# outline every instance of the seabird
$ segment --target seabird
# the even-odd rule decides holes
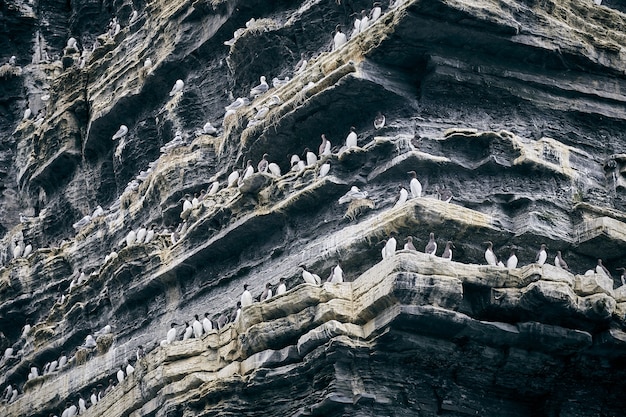
[[[486,261],[487,261],[488,265],[497,266],[498,262],[497,258],[493,250],[493,244],[491,241],[487,241],[486,244],[488,245],[484,255]]]
[[[244,106],[246,106],[250,104],[250,103],[249,99],[240,97],[233,102],[227,106],[225,108],[226,111],[232,110],[236,110]]]
[[[238,184],[237,183],[239,179],[239,172],[238,170],[234,170],[228,177],[228,188],[233,187]]]
[[[338,203],[341,204],[349,203],[350,202],[357,199],[363,199],[368,197],[368,193],[365,191],[361,191],[358,187],[354,186],[352,186],[350,190],[345,194],[341,197],[339,198]]]
[[[348,135],[346,139],[346,147],[349,149],[353,147],[357,147],[357,138],[356,129],[353,125],[350,129],[350,133]]]
[[[29,241],[25,243],[27,243],[25,247],[23,252],[22,257],[27,258],[32,252],[33,248]]]
[[[404,187],[400,186],[399,189],[399,197],[395,204],[394,203],[394,207],[397,207],[403,205],[408,199],[408,192]]]
[[[290,80],[290,79],[288,76],[283,79],[282,80],[276,77],[275,76],[272,80],[272,83],[273,87],[277,88],[287,84]]]
[[[155,224],[151,224],[150,228],[147,232],[145,238],[144,243],[147,243],[146,244],[152,241],[154,237],[155,233],[155,229],[156,225]]]
[[[436,191],[438,196],[438,199],[447,203],[448,203],[452,200],[453,196],[452,192],[445,188],[439,189],[439,187],[436,187]]]
[[[129,20],[129,24],[133,24],[137,19],[138,17],[138,12],[136,10],[132,10],[134,11],[132,12]]]
[[[125,366],[121,365],[119,370],[118,370],[116,375],[117,377],[118,383],[122,383],[124,381],[125,377],[124,367]]]
[[[271,283],[268,282],[263,292],[260,297],[260,301],[263,301],[272,297],[273,293],[272,295]]]
[[[139,243],[144,243],[145,239],[147,235],[147,229],[143,226],[142,226],[137,230],[136,235],[136,242]]]
[[[412,198],[420,198],[422,193],[422,188],[421,184],[417,178],[417,175],[415,171],[409,171],[408,173],[411,177],[410,185],[411,197]]]
[[[216,194],[219,188],[220,183],[218,182],[220,181],[214,181],[211,186],[207,194],[209,196]]]
[[[595,267],[595,272],[598,274],[603,275],[607,277],[612,279],[612,276],[608,270],[603,264],[602,260],[600,259],[598,259],[596,269]]]
[[[217,325],[220,330],[227,324],[229,320],[227,315],[225,313],[221,313],[217,320]],[[237,303],[240,304],[240,302]]]
[[[15,245],[13,252],[13,257],[16,258],[22,257],[21,256],[22,254],[24,249],[23,242],[19,241],[20,242],[17,241],[16,240]]]
[[[203,132],[206,134],[210,135],[214,135],[217,133],[217,129],[212,125],[210,121],[207,121],[203,127]]]
[[[186,321],[185,324],[185,332],[184,332],[182,340],[184,341],[188,339],[190,339],[193,334],[193,329],[191,325]]]
[[[169,94],[170,97],[175,95],[183,90],[184,86],[184,84],[183,80],[179,79],[175,82],[175,84]]]
[[[331,274],[327,280],[327,282],[334,283],[342,283],[343,281],[343,271],[339,263],[338,265],[337,263],[336,267],[331,270]]]
[[[302,277],[306,283],[313,285],[319,285],[321,284],[321,280],[319,276],[310,272],[306,270],[306,268],[304,264],[300,265],[302,269]]]
[[[26,339],[32,327],[30,323],[30,321],[26,321],[25,325],[23,327],[21,335],[21,338]]]
[[[208,333],[213,327],[211,320],[209,318],[209,314],[205,312],[205,316],[202,322],[202,326],[205,333]]]
[[[91,403],[92,406],[98,403],[97,390],[95,387],[93,389],[92,387],[90,399]]]
[[[536,263],[541,266],[546,262],[547,258],[546,245],[542,243],[540,249],[537,253],[536,258]]]
[[[309,148],[305,148],[303,156],[305,157],[306,161],[306,166],[309,167],[316,165],[318,160],[317,159],[317,155],[316,157],[315,153],[310,151]]]
[[[50,373],[55,372],[58,368],[58,362],[56,359],[49,364],[48,371]]]
[[[90,334],[86,336],[84,344],[84,347],[89,348],[95,348],[97,345],[95,340],[92,335],[91,336]]]
[[[193,194],[195,195],[191,201],[192,205],[192,209],[196,209],[199,206],[200,202],[198,193],[197,192]]]
[[[510,255],[508,259],[507,260],[506,267],[510,269],[514,269],[517,268],[518,260],[518,259],[515,253],[515,249],[513,248],[511,248]]]
[[[183,203],[182,208],[182,212],[184,212],[188,210],[192,210],[193,208],[193,204],[191,200],[191,196],[189,194],[185,194],[183,199],[181,200]]]
[[[82,398],[81,394],[78,394],[77,397],[78,397],[79,413],[82,414],[86,412],[87,411],[86,407],[86,403],[84,399]]]
[[[254,117],[255,120],[259,121],[265,118],[269,111],[269,107],[265,106],[262,106],[262,107],[258,109],[256,107],[252,108],[257,111],[257,112]]]
[[[197,339],[201,338],[201,337],[203,333],[203,329],[202,325],[199,320],[199,316],[197,315],[198,314],[194,315],[194,320],[192,324],[192,325],[194,336]]]
[[[16,56],[14,55],[12,56],[11,56],[8,62],[9,65],[11,66],[15,66],[16,64]]]
[[[171,328],[168,330],[166,338],[167,344],[170,344],[176,339],[177,331],[176,329],[177,323],[171,323]]]
[[[437,245],[433,232],[431,232],[429,236],[429,241],[426,246],[425,249],[425,253],[431,255],[436,255]]]
[[[365,31],[369,26],[369,19],[366,11],[364,10],[362,10],[361,15],[361,20],[359,26],[359,33],[361,33]]]
[[[231,317],[231,322],[235,322],[238,321],[241,315],[242,303],[239,301],[238,301],[233,314]]]
[[[333,51],[336,50],[342,46],[346,43],[347,43],[347,39],[346,35],[342,32],[341,27],[341,25],[337,25],[336,27],[334,36],[333,41]]]
[[[252,161],[250,160],[248,160],[246,164],[246,167],[243,174],[243,178],[241,179],[245,180],[251,176],[254,172],[254,169],[252,165]]]
[[[135,231],[130,228],[129,226],[128,231],[128,232],[125,239],[127,247],[132,246],[136,241],[137,236]]]
[[[146,356],[145,350],[144,349],[142,345],[138,345],[138,347],[136,353],[136,357],[137,361],[138,361]]]
[[[374,22],[381,16],[382,12],[380,2],[374,2],[373,5],[374,6],[371,11],[370,14],[370,19],[372,23]]]
[[[129,376],[134,372],[134,368],[131,364],[130,359],[127,359],[126,374],[128,376]]]
[[[277,295],[280,295],[285,293],[287,289],[286,290],[285,278],[280,278],[279,285],[276,292]]]
[[[557,254],[554,260],[554,263],[556,267],[569,271],[569,268],[567,264],[563,259],[562,256],[561,251],[557,251]]]
[[[326,176],[329,173],[331,166],[330,162],[323,163],[320,167],[318,178],[322,178]]]
[[[387,240],[383,250],[384,250],[385,254],[385,259],[394,256],[397,248],[397,241],[395,238],[395,232],[391,232],[389,239]]]
[[[374,126],[377,130],[385,126],[385,116],[380,112],[378,112],[374,120]]]
[[[445,260],[447,260],[451,261],[452,259],[452,249],[454,246],[452,242],[450,241],[449,240],[446,244],[446,246],[443,253],[441,257]]]
[[[277,164],[272,162],[268,164],[268,170],[275,176],[279,177],[281,176],[281,172],[280,168]]]
[[[273,107],[282,103],[282,101],[278,95],[272,95],[265,105],[269,108]]]
[[[356,18],[353,24],[353,30],[350,36],[350,39],[354,38],[359,32],[361,20],[358,18]]]
[[[114,135],[113,134],[112,140],[116,140],[122,138],[127,135],[128,131],[128,127],[127,126],[122,124]]]
[[[27,107],[24,112],[23,116],[23,120],[27,120],[31,117],[32,113],[31,109]]]
[[[319,147],[318,153],[319,157],[329,155],[331,154],[331,142],[326,138],[325,134],[321,134],[321,139],[322,141]]]
[[[30,366],[30,372],[28,376],[28,380],[39,377],[39,372],[37,366],[31,363]]]
[[[263,172],[267,172],[268,167],[269,163],[268,164],[267,158],[268,154],[266,153],[264,154],[263,155],[261,161],[258,163],[257,168],[258,172],[265,173]]]
[[[249,290],[248,289],[248,284],[244,284],[244,290],[241,296],[241,303],[242,307],[245,307],[250,305],[253,303],[253,299],[251,294]]]
[[[405,239],[406,242],[403,248],[405,250],[417,251],[413,243],[413,237],[411,236],[407,236]]]
[[[153,64],[151,59],[150,58],[146,58],[143,65],[144,69],[148,69],[152,67]]]
[[[249,96],[254,98],[268,91],[269,87],[266,81],[266,77],[261,75],[260,80],[260,84],[254,87],[250,90]]]

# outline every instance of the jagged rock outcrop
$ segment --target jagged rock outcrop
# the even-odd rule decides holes
[[[0,229],[3,233],[0,275],[0,387],[19,388],[0,407],[4,416],[58,416],[81,394],[89,408],[84,414],[101,416],[242,415],[385,415],[612,416],[622,414],[626,350],[626,290],[616,268],[625,266],[624,153],[626,118],[626,14],[619,2],[504,0],[400,0],[383,5],[380,17],[360,33],[352,34],[354,13],[373,8],[369,1],[283,1],[240,0],[74,1],[61,7],[57,1],[18,1],[2,6],[0,18],[13,35],[2,37],[0,148]],[[289,291],[236,311],[245,283],[257,301],[268,282],[275,294],[281,282]],[[301,265],[325,279],[340,263],[345,283],[302,284]],[[201,337],[182,340],[185,324],[206,313],[214,328]],[[503,262],[515,248],[520,267],[485,266],[484,252],[488,241]],[[409,190],[408,171],[417,171],[423,195],[397,205],[400,184]],[[409,235],[418,251],[402,250],[381,260],[381,242],[396,233],[399,250]],[[245,174],[247,164],[255,168],[265,153],[273,165],[269,172]],[[323,133],[333,146],[311,163],[305,147],[317,155]],[[332,32],[339,23],[350,40],[334,49]],[[433,231],[439,246],[435,257],[421,253]],[[270,90],[256,97],[249,94],[263,74]],[[535,264],[535,254],[543,242],[548,248],[547,264]],[[343,145],[352,125],[359,135],[356,148]],[[356,185],[359,198],[343,205],[338,200]],[[130,361],[135,371],[118,384],[117,373]],[[440,258],[447,240],[453,243],[453,262]],[[557,251],[562,253],[570,271],[552,265]],[[251,102],[225,113],[223,109],[239,97]],[[175,341],[163,344],[172,321],[177,323]],[[385,126],[377,130],[372,124],[378,112],[385,115]],[[24,258],[17,254],[30,242],[34,252]],[[129,128],[124,136],[111,140],[121,124]],[[156,234],[150,242],[142,240],[153,223]],[[595,267],[601,258],[612,277]],[[182,91],[169,91],[181,79]],[[28,378],[33,365],[41,375]],[[140,344],[148,355],[135,355]]]

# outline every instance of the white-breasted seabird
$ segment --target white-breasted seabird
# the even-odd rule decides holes
[[[78,399],[78,410],[79,414],[82,414],[86,412],[87,410],[85,401],[80,394],[77,395]]]
[[[333,51],[338,49],[346,43],[347,43],[347,39],[346,35],[342,32],[341,25],[337,25],[335,29],[335,31],[333,39]]]
[[[343,281],[343,270],[340,265],[340,263],[338,263],[331,271],[331,273],[328,279],[327,278],[327,282],[332,283],[342,283]]]
[[[420,198],[422,193],[422,186],[418,179],[417,180],[417,175],[415,171],[409,171],[408,173],[411,177],[410,185],[411,197],[412,198]]]
[[[26,321],[26,322],[22,329],[21,337],[22,339],[26,339],[29,334],[32,327],[30,323],[30,321]]]
[[[356,129],[353,125],[350,129],[350,132],[347,136],[346,141],[346,148],[351,149],[349,148],[357,147],[357,136]]]
[[[242,307],[250,306],[253,302],[253,298],[249,290],[248,289],[248,284],[244,284],[244,290],[241,296],[241,303]]]
[[[216,194],[219,189],[220,182],[218,181],[214,181],[211,186],[207,194],[209,196]]]
[[[197,192],[193,194],[195,195],[194,196],[191,201],[192,207],[192,209],[196,209],[199,206],[200,202],[199,198],[199,194]]]
[[[487,244],[487,248],[484,254],[485,260],[486,260],[488,265],[494,266],[498,266],[498,261],[494,251],[493,250],[493,243],[490,241],[486,241],[488,242],[484,242]]]
[[[395,238],[395,232],[391,232],[389,239],[387,240],[383,250],[384,250],[385,254],[385,259],[390,258],[395,255],[395,253],[397,249],[397,241]]]
[[[136,233],[133,229],[129,227],[128,230],[125,240],[126,244],[127,247],[132,246],[136,241],[136,237],[137,239]]]
[[[185,194],[182,200],[181,200],[183,204],[182,205],[182,212],[185,212],[193,209],[193,204],[191,200],[191,196],[189,194]]]
[[[16,56],[14,55],[10,57],[8,63],[11,66],[15,66],[16,64]]]
[[[353,24],[353,31],[351,32],[350,39],[351,39],[358,35],[359,33],[361,21],[357,16]]]
[[[199,320],[199,316],[197,314],[195,315],[194,316],[194,320],[192,324],[193,331],[194,333],[194,337],[198,339],[201,338],[201,337],[203,333],[203,329],[202,325]]]
[[[561,251],[557,251],[557,255],[555,256],[554,263],[556,267],[569,271],[569,268],[567,264],[563,259],[562,256]]]
[[[236,186],[239,179],[240,175],[238,170],[234,170],[228,177],[227,182],[229,188],[232,187]]]
[[[612,279],[612,275],[611,274],[608,270],[603,264],[602,260],[600,259],[597,260],[597,265],[595,269],[595,272],[598,274],[603,275],[607,277]]]
[[[170,344],[174,341],[176,340],[177,330],[176,328],[177,324],[178,323],[171,323],[171,328],[168,330],[166,338],[167,343]]]
[[[22,257],[26,258],[32,253],[33,249],[32,245],[30,242],[26,242],[22,256]]]
[[[278,288],[277,286],[276,294],[279,295],[284,294],[287,290],[285,282],[285,278],[280,278]]]
[[[24,245],[22,241],[16,241],[15,244],[15,246],[13,250],[13,258],[20,258],[24,250]]]
[[[385,116],[380,112],[379,111],[376,115],[376,116],[374,119],[374,129],[378,130],[385,126]]]
[[[23,116],[23,120],[27,120],[31,117],[32,113],[32,110],[28,107],[27,107],[24,112]]]
[[[276,163],[273,162],[268,164],[268,169],[274,176],[279,177],[282,175],[280,168]]]
[[[538,265],[544,265],[547,259],[547,255],[546,246],[545,244],[541,244],[540,250],[538,251],[536,256],[536,260],[535,260]]]
[[[365,31],[369,26],[369,18],[367,12],[364,10],[362,10],[361,14],[361,18],[359,26],[359,33],[361,33]]]
[[[129,376],[134,372],[134,368],[131,363],[130,360],[131,359],[128,359],[125,371],[127,376]]]
[[[350,190],[348,192],[338,199],[338,203],[341,204],[349,203],[357,199],[364,199],[368,197],[368,195],[367,191],[362,191],[356,186],[352,186]]]
[[[330,162],[326,162],[320,166],[318,178],[323,178],[329,173],[331,166]]]
[[[320,145],[318,150],[318,154],[321,158],[321,156],[326,156],[331,155],[331,142],[326,138],[325,134],[321,134],[321,139],[322,141]]]
[[[513,248],[511,248],[510,255],[508,259],[507,260],[506,267],[510,269],[514,269],[517,268],[518,263],[518,259],[515,253],[515,249]]]
[[[447,241],[446,246],[442,255],[442,259],[450,261],[452,260],[452,257],[453,253],[452,248],[454,247],[453,242],[449,241]]]
[[[282,103],[282,102],[281,98],[277,95],[272,95],[269,100],[265,103],[265,106],[269,108],[276,106]]]
[[[382,10],[380,2],[375,2],[374,1],[372,10],[370,12],[369,17],[370,15],[370,20],[372,23],[379,19],[382,14]]]
[[[242,178],[244,180],[250,177],[254,172],[254,168],[251,160],[248,160],[246,163],[246,167],[243,173]]]
[[[240,97],[239,96],[236,100],[227,106],[225,108],[226,111],[235,110],[235,111],[244,106],[246,106],[250,104],[250,100],[246,98]]]
[[[320,285],[321,283],[321,278],[316,274],[309,272],[304,264],[303,264],[299,266],[302,268],[302,277],[306,284],[307,283],[313,285]]]
[[[269,107],[265,106],[263,106],[257,109],[256,107],[252,108],[257,111],[255,115],[254,114],[254,119],[257,121],[259,121],[265,118],[269,111]]]
[[[306,166],[309,167],[316,165],[318,161],[317,157],[314,152],[310,152],[309,148],[305,148],[304,152],[304,156],[306,160]]]
[[[413,243],[413,237],[411,236],[407,236],[405,239],[406,244],[405,242],[403,249],[406,250],[417,251]]]
[[[133,10],[130,16],[129,21],[129,25],[132,25],[138,18],[138,12],[135,10]]]
[[[55,360],[51,362],[48,368],[48,372],[51,373],[56,371],[58,367],[58,362],[59,361]]]
[[[139,243],[144,243],[145,239],[147,235],[148,231],[145,226],[140,226],[136,233],[136,242]]]
[[[186,321],[185,324],[185,329],[182,340],[184,341],[190,339],[193,334],[193,329],[191,325],[190,325],[188,321]]]
[[[404,187],[400,186],[399,189],[399,197],[395,204],[394,203],[394,207],[397,207],[403,205],[408,199],[408,192]]]
[[[425,249],[425,253],[431,255],[435,256],[436,254],[437,248],[437,244],[435,240],[434,234],[432,231],[429,235],[429,241],[426,246]]]
[[[265,288],[260,297],[260,301],[263,301],[272,297],[272,292],[271,283],[267,282]]]
[[[175,82],[175,83],[171,90],[169,94],[170,97],[175,95],[178,93],[182,92],[183,88],[184,88],[184,84],[183,80],[179,79]]]
[[[97,392],[97,390],[94,386],[91,391],[90,399],[91,405],[92,406],[93,406],[98,403]]]
[[[86,348],[94,348],[98,345],[92,335],[88,334],[85,339],[84,346]]]
[[[254,87],[250,90],[249,97],[253,97],[253,98],[263,94],[268,91],[269,87],[269,86],[266,81],[266,77],[261,75],[260,80],[260,84]]]
[[[207,313],[205,313],[205,317],[203,318],[202,325],[204,332],[207,333],[211,330],[213,329],[213,325],[210,319],[209,318],[209,314]]]
[[[125,377],[124,367],[122,364],[116,374],[118,382],[118,383],[122,383],[124,381]]]

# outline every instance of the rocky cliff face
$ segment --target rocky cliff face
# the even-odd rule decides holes
[[[2,416],[69,416],[84,403],[86,416],[346,415],[381,416],[623,416],[626,373],[626,291],[617,268],[625,265],[626,232],[626,10],[619,1],[549,0],[401,0],[381,5],[381,15],[360,33],[353,33],[354,18],[373,7],[370,1],[153,0],[12,1],[1,4],[0,131],[0,226],[2,234],[0,281],[0,387],[4,388]],[[400,185],[411,195],[409,171],[416,171],[423,195],[398,203]],[[486,265],[487,241],[504,264],[514,248],[518,266]],[[337,282],[336,265],[343,269],[343,282],[303,283],[303,268]],[[198,314],[201,324],[206,312],[211,329],[182,341]],[[307,161],[306,147],[317,155],[323,133],[333,145],[317,161]],[[244,177],[248,160],[253,168],[265,157],[272,169]],[[348,43],[335,48],[332,37],[338,24],[348,36]],[[382,259],[381,248],[395,235],[399,251]],[[245,283],[256,301],[237,311]],[[248,97],[262,75],[268,79],[269,91]],[[432,231],[438,246],[434,256],[422,253]],[[540,244],[547,244],[547,263],[535,263]],[[357,133],[357,146],[345,146],[352,125]],[[225,113],[225,107],[243,97],[251,101]],[[452,242],[452,262],[441,257],[447,242]],[[570,268],[553,266],[558,250]],[[157,234],[147,244],[143,235],[152,224]],[[258,302],[268,283],[275,296]],[[410,235],[417,250],[401,249]],[[174,340],[167,341],[171,323],[176,323]],[[611,276],[595,266],[600,257]],[[381,112],[385,126],[374,128]],[[19,255],[29,243],[33,253]]]

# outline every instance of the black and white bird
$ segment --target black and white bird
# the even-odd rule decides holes
[[[517,268],[518,260],[518,259],[515,253],[515,248],[511,248],[510,254],[508,259],[507,260],[506,267],[510,269],[514,269]]]
[[[538,251],[536,256],[536,260],[535,260],[538,265],[544,265],[547,259],[547,255],[546,246],[545,244],[541,244],[540,250]]]
[[[452,259],[452,248],[454,247],[453,242],[449,241],[446,244],[446,246],[443,253],[441,257],[445,260],[451,261]]]
[[[435,256],[436,254],[437,248],[437,244],[435,240],[434,234],[432,231],[429,235],[429,241],[426,246],[425,249],[425,253],[431,255]]]
[[[316,274],[311,273],[307,270],[305,265],[299,265],[302,269],[302,278],[304,279],[305,283],[312,285],[320,285],[321,283],[321,278]]]
[[[557,251],[557,253],[554,260],[554,263],[556,267],[569,271],[569,268],[567,264],[563,259],[562,256],[561,251]]]
[[[486,260],[488,265],[495,266],[498,264],[498,261],[494,251],[493,250],[493,243],[490,241],[486,241],[488,242],[484,242],[487,244],[487,248],[484,255],[485,259]]]
[[[612,279],[612,276],[608,270],[603,264],[602,260],[600,259],[597,260],[597,265],[595,269],[595,271],[597,274],[605,276]]]
[[[408,173],[411,177],[410,185],[411,197],[412,198],[420,198],[422,193],[422,186],[418,179],[417,180],[417,175],[415,171],[409,171]]]
[[[335,31],[333,39],[333,51],[338,49],[346,43],[347,43],[347,39],[346,35],[342,32],[341,25],[337,25],[335,29]]]
[[[404,250],[406,250],[417,251],[413,243],[413,237],[411,236],[407,236],[405,240],[406,242],[404,246]]]
[[[244,284],[244,290],[241,296],[241,306],[244,307],[251,305],[253,302],[253,298],[249,290],[248,289],[248,284]]]
[[[377,130],[382,128],[383,127],[384,127],[386,119],[384,115],[380,112],[378,112],[374,120],[374,128]]]

